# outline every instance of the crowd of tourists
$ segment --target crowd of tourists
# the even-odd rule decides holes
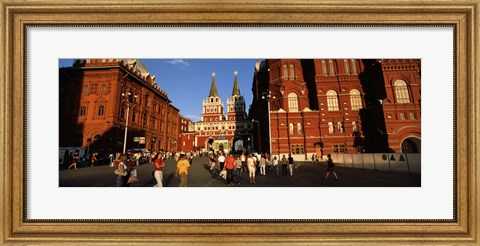
[[[269,158],[269,153],[250,153],[248,154],[242,153],[236,156],[231,153],[227,155],[222,151],[216,153],[212,152],[209,153],[209,163],[211,175],[215,178],[218,176],[225,179],[228,186],[234,186],[234,184],[240,185],[240,180],[243,173],[248,173],[249,181],[250,185],[256,183],[255,177],[257,172],[261,176],[266,176],[267,172],[273,172],[277,177],[280,176],[280,169],[282,169],[282,175],[288,175],[293,176],[294,164],[293,158],[289,153],[288,158],[284,155],[282,159],[278,160],[276,156]],[[219,169],[216,169],[217,164]]]
[[[294,176],[294,160],[291,154],[283,155],[281,159],[277,159],[277,155],[270,159],[268,153],[251,153],[247,154],[243,153],[234,156],[231,152],[227,154],[223,151],[215,152],[212,151],[207,153],[209,162],[209,170],[212,178],[224,180],[227,186],[231,186],[240,185],[243,173],[248,174],[250,184],[256,184],[255,175],[266,176],[268,172],[278,177],[282,175],[285,176]],[[156,183],[153,187],[163,187],[163,171],[166,159],[171,158],[175,159],[176,167],[175,175],[179,181],[179,187],[188,187],[188,173],[193,161],[197,156],[197,152],[180,152],[174,153],[168,157],[166,152],[156,152],[151,154],[149,163],[153,164],[153,173]],[[138,164],[135,156],[127,153],[119,156],[116,160],[112,161],[112,166],[114,166],[117,177],[117,187],[128,187],[130,184],[138,181],[136,167]],[[330,173],[338,180],[338,177],[334,170],[334,166],[332,158],[328,154],[327,161],[327,168],[323,178],[327,179]]]

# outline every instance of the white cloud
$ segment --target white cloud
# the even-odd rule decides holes
[[[188,66],[190,66],[190,63],[187,62],[182,59],[176,59],[174,60],[168,61],[167,63],[175,65]]]

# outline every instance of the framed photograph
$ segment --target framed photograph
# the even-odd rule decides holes
[[[347,1],[340,3],[325,1],[166,1],[79,1],[68,3],[52,1],[14,1],[1,2],[3,54],[0,117],[2,124],[1,173],[2,244],[97,245],[208,244],[362,244],[381,243],[387,245],[416,244],[477,245],[479,241],[478,159],[478,65],[479,59],[478,0],[454,1]],[[260,161],[257,179],[231,180],[233,173],[227,172],[226,183],[221,183],[215,173],[210,156],[218,154],[258,153]],[[282,177],[260,162],[291,155],[295,163]],[[124,164],[133,176],[127,183],[115,169],[115,158],[128,163],[119,153],[131,153],[131,165]],[[153,164],[158,156],[151,152],[166,154],[163,181],[158,181]],[[202,172],[202,176],[183,177],[188,158],[192,175]],[[233,157],[226,157],[226,169],[231,170]],[[169,186],[160,189],[151,186]]]

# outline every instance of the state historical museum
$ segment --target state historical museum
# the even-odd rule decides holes
[[[274,155],[292,154],[296,160],[308,159],[314,152],[321,156],[333,153],[361,153],[366,152],[375,153],[402,152],[421,153],[421,61],[417,59],[391,59],[371,60],[349,59],[267,59],[256,63],[252,88],[253,100],[249,114],[253,121],[259,124],[258,140],[254,147],[263,152],[270,152]]]
[[[86,59],[75,61],[72,67],[60,68],[59,73],[60,89],[59,93],[60,147],[80,147],[105,154],[112,153],[122,153],[125,144],[126,149],[139,147],[153,150],[176,151],[178,147],[179,110],[171,104],[167,93],[157,86],[155,77],[148,72],[146,68],[139,60],[131,59]],[[128,125],[128,132],[125,140],[125,129]]]

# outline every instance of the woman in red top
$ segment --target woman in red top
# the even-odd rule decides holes
[[[162,183],[163,175],[163,168],[164,166],[163,157],[161,153],[157,153],[154,159],[153,163],[155,167],[154,172],[154,176],[158,184],[153,187],[163,187],[163,181]]]

